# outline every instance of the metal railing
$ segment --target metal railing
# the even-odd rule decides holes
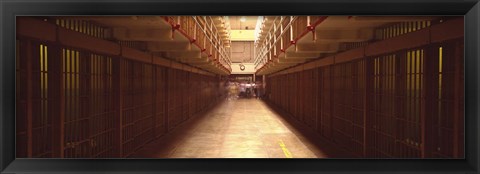
[[[225,40],[220,37],[220,30],[227,30],[228,34],[228,28],[218,28],[215,23],[215,20],[210,16],[169,16],[167,18],[168,22],[175,26],[174,29],[184,33],[189,38],[191,43],[197,45],[204,52],[208,55],[211,60],[217,61],[225,68],[231,71],[230,64],[231,66],[231,61],[229,48],[224,45],[229,40]]]
[[[268,21],[268,17],[264,19],[262,26],[268,28],[263,28],[259,36],[255,42],[255,69],[257,70],[264,66],[268,62],[272,60],[289,47],[295,44],[298,39],[299,39],[310,31],[314,30],[315,26],[322,21],[323,16],[279,16],[275,17],[271,23]],[[270,24],[266,25],[267,21],[269,23]]]
[[[260,35],[255,42],[255,53],[254,58],[255,70],[260,68],[273,58],[277,56],[282,52],[286,50],[289,46],[295,44],[296,40],[305,35],[308,30],[312,30],[312,21],[314,22],[319,20],[321,16],[279,16],[274,18],[270,25],[265,25],[268,19],[268,17],[264,19],[262,26],[267,28],[262,28],[262,32],[260,32]]]

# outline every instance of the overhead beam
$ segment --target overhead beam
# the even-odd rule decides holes
[[[114,38],[119,40],[136,41],[170,41],[173,39],[172,36],[172,30],[170,29],[135,29],[135,30],[124,28],[113,28],[113,36]]]
[[[194,47],[192,46],[191,46],[189,42],[148,42],[147,45],[147,49],[150,51],[155,52],[174,51],[184,51],[189,50]]]

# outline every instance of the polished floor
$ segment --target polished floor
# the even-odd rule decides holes
[[[151,142],[131,156],[135,158],[315,158],[338,157],[346,157],[344,152],[340,151],[332,146],[316,138],[314,133],[297,129],[294,125],[286,120],[278,113],[261,100],[257,99],[237,99],[233,100],[226,100],[216,106],[207,112],[197,117],[190,120],[167,135]]]

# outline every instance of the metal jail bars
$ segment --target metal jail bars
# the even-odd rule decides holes
[[[180,128],[189,120],[212,107],[226,95],[224,76],[229,74],[229,52],[225,38],[220,36],[217,26],[221,26],[217,17],[170,16],[166,17],[117,17],[113,23],[100,17],[87,21],[83,18],[51,18],[47,20],[25,17],[17,17],[16,108],[17,158],[96,158],[129,157],[150,142]],[[313,16],[281,16],[268,18],[272,25],[264,30],[256,44],[256,75],[265,75],[267,100],[287,112],[286,117],[290,117],[325,140],[357,157],[378,158],[464,158],[463,105],[464,96],[463,51],[464,47],[463,18],[453,17],[441,21],[430,18],[422,18],[415,21],[389,22],[371,24],[372,30],[346,30],[339,34],[332,30],[314,28],[324,21],[335,23],[339,17]],[[126,27],[125,21],[137,21],[139,26],[153,22],[157,28],[140,27],[134,29]],[[333,48],[323,43],[337,39],[334,34],[349,36]],[[341,20],[351,22],[350,17],[343,16]]]
[[[105,40],[107,34],[101,28],[82,21],[56,20],[54,24],[26,17],[20,17],[18,21],[17,50],[17,150],[17,158],[34,157],[91,158],[127,157],[147,143],[163,135],[185,121],[212,106],[219,99],[224,96],[219,89],[220,79],[214,74],[186,65],[135,50],[138,45],[126,42],[115,43]],[[37,25],[40,30],[30,30],[30,25]],[[89,42],[81,43],[77,39]]]
[[[268,101],[287,111],[293,118],[303,122],[304,126],[316,131],[320,136],[359,157],[376,158],[464,158],[463,105],[463,23],[462,17],[434,23],[421,22],[400,23],[377,29],[377,34],[380,39],[376,42],[345,45],[349,50],[276,72],[267,75],[267,91]],[[314,127],[310,122],[317,122]]]

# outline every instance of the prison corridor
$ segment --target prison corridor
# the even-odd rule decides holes
[[[16,62],[15,66],[16,152],[17,158],[464,158],[464,16],[18,16],[16,20]]]
[[[239,99],[237,100],[225,100],[216,107],[199,117],[187,123],[178,130],[173,132],[165,137],[154,141],[146,145],[131,157],[136,158],[315,158],[338,157],[347,157],[347,153],[340,150],[335,150],[329,143],[313,142],[306,137],[290,123],[285,120],[278,112],[268,106],[264,101],[257,99]],[[332,154],[329,157],[327,153]]]

